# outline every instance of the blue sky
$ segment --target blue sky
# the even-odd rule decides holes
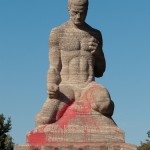
[[[68,20],[67,0],[43,0],[0,0],[0,113],[3,113],[7,117],[11,116],[12,122],[12,127],[11,134],[14,139],[14,142],[20,144],[25,143],[25,134],[34,128],[34,118],[36,114],[41,108],[46,98],[46,75],[49,67],[48,54],[48,40],[49,34],[52,28],[58,26]],[[120,128],[126,132],[126,142],[140,145],[140,141],[144,141],[147,137],[146,133],[150,128],[150,66],[150,15],[150,0],[115,0],[111,1],[99,0],[90,0],[88,16],[86,22],[95,28],[101,30],[103,37],[104,45],[103,47],[107,64],[107,68],[103,77],[96,80],[107,88],[110,92],[111,96],[115,103],[115,111],[113,117]]]

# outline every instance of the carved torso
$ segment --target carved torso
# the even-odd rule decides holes
[[[64,29],[62,26],[61,32],[59,35],[59,50],[60,48],[62,66],[61,73],[61,83],[76,84],[89,83],[93,81],[94,79],[94,70],[93,72],[94,66],[94,60],[92,55],[91,52],[88,51],[88,47],[87,46],[90,38],[92,38],[92,37],[89,32],[82,30],[77,29],[73,27],[69,24],[70,25],[66,25]]]

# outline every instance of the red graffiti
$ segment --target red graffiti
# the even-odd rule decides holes
[[[64,135],[66,131],[65,130],[71,123],[76,124],[75,119],[78,118],[82,125],[84,129],[83,128],[84,136],[84,142],[86,142],[88,137],[86,136],[91,133],[90,129],[87,128],[89,123],[93,125],[96,130],[100,130],[99,126],[96,121],[94,117],[91,114],[92,108],[92,104],[93,104],[95,100],[93,92],[99,85],[95,83],[91,83],[89,87],[84,90],[81,96],[81,97],[80,101],[72,101],[61,108],[59,112],[56,114],[56,118],[61,118],[56,122],[52,124],[46,125],[45,125],[37,129],[30,132],[27,136],[27,142],[32,146],[36,144],[39,145],[61,142],[65,142],[65,138]],[[75,132],[76,128],[73,128],[74,132]],[[44,130],[48,128],[51,128],[48,130]],[[61,137],[56,137],[57,134],[57,136],[59,135]],[[55,128],[53,130],[53,127],[57,127]]]
[[[56,117],[57,118],[61,118],[67,109],[74,101],[75,100],[71,100],[70,102],[66,104],[57,112]]]

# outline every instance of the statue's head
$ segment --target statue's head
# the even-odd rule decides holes
[[[76,25],[82,25],[85,21],[87,13],[88,7],[88,0],[68,0],[68,8],[70,16],[71,21]]]

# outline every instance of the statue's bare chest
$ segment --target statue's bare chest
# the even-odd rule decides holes
[[[88,32],[81,31],[71,30],[67,30],[60,36],[60,40],[59,44],[60,50],[66,51],[70,51],[81,50],[81,47],[83,39],[85,39],[86,37],[86,39],[90,38],[90,34],[86,33]]]

